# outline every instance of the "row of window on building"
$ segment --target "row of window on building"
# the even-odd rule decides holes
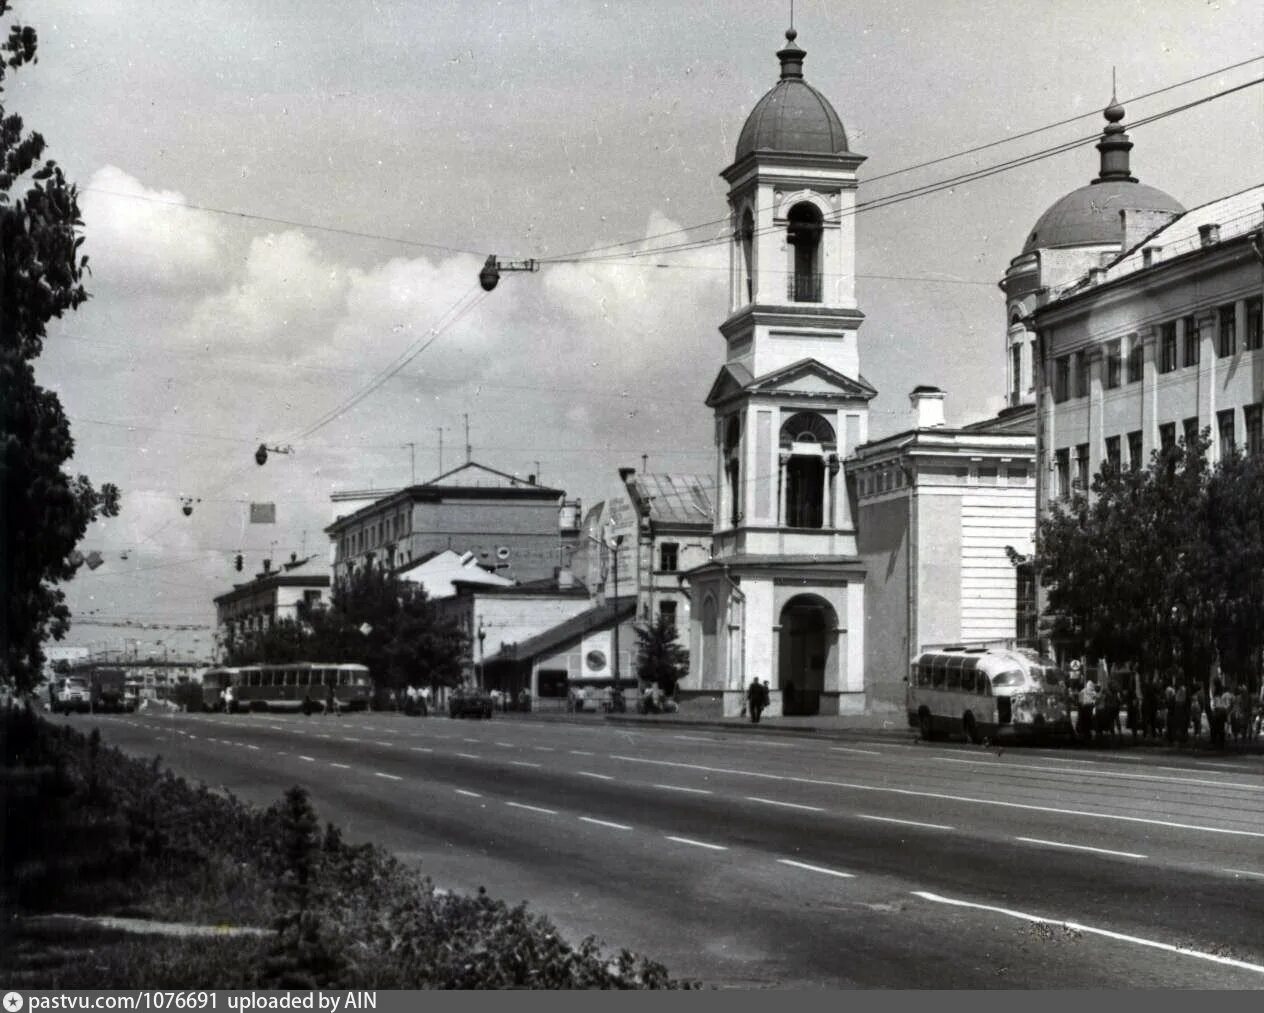
[[[1025,487],[1029,485],[1029,467],[1025,464],[1011,464],[1003,466],[982,464],[967,468],[963,467],[952,469],[953,475],[969,484],[988,487],[1002,486]],[[862,475],[858,479],[858,492],[861,497],[875,496],[903,488],[912,481],[907,479],[902,468],[897,467]]]
[[[1074,486],[1087,490],[1090,483],[1090,464],[1089,443],[1075,445],[1073,459],[1071,447],[1065,447],[1055,451],[1056,495],[1066,498]],[[1118,434],[1105,439],[1105,461],[1118,471],[1124,466],[1122,451],[1126,445],[1128,456],[1127,467],[1138,469],[1144,466],[1142,430],[1134,430],[1122,437]],[[1264,404],[1256,403],[1242,407],[1246,453],[1257,454],[1264,452]],[[1216,418],[1216,440],[1221,457],[1228,455],[1239,444],[1235,408],[1218,411]],[[1167,422],[1159,426],[1160,448],[1165,452],[1177,445],[1176,422]],[[1181,435],[1185,442],[1192,442],[1199,432],[1198,418],[1192,417],[1183,419]]]
[[[374,523],[370,523],[356,531],[345,534],[339,541],[339,558],[344,559],[396,541],[403,535],[408,535],[412,515],[407,511],[402,511],[389,518],[383,518]]]
[[[1160,374],[1172,373],[1178,369],[1198,365],[1200,358],[1200,335],[1196,317],[1187,315],[1179,328],[1177,319],[1160,324],[1157,369]],[[1102,382],[1107,390],[1117,388],[1126,383],[1141,382],[1143,375],[1143,345],[1134,334],[1130,339],[1125,357],[1122,338],[1104,344],[1105,374]],[[1053,378],[1053,399],[1057,403],[1089,395],[1090,367],[1088,349],[1055,359]],[[1223,359],[1237,354],[1236,304],[1230,303],[1217,307],[1217,355]],[[1254,351],[1264,347],[1264,309],[1261,298],[1247,300],[1243,351]],[[1183,341],[1178,339],[1178,329],[1183,336]]]

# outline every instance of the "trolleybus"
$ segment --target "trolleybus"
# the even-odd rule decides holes
[[[216,668],[205,672],[202,683],[204,704],[210,710],[300,710],[307,706],[314,709],[326,709],[331,689],[339,710],[363,710],[368,708],[372,685],[367,667],[361,664],[342,664],[311,662],[295,662],[286,664]]]

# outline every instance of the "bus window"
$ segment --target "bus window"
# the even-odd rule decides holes
[[[345,686],[351,684],[351,672],[344,668],[337,669],[338,685]]]
[[[961,674],[961,689],[967,693],[975,693],[975,672],[971,669],[964,670]]]
[[[993,687],[1007,687],[1022,686],[1025,682],[1025,677],[1023,671],[1016,669],[1012,669],[1000,673],[992,677],[992,683]]]
[[[252,687],[257,688],[261,686],[261,672],[258,670],[254,670],[250,673],[249,684]]]
[[[297,683],[297,671],[293,669],[287,669],[284,674],[285,685],[290,686],[295,686]]]
[[[942,658],[935,658],[932,662],[932,686],[935,688],[943,688],[946,676],[946,661]]]
[[[947,666],[946,688],[951,690],[960,689],[962,685],[962,666],[963,658],[956,656],[949,659]]]

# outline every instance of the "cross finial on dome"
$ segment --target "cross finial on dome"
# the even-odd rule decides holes
[[[1112,95],[1110,103],[1102,112],[1108,124],[1103,128],[1102,137],[1097,146],[1101,157],[1099,177],[1092,182],[1102,182],[1113,180],[1137,182],[1136,178],[1131,174],[1129,154],[1133,146],[1121,122],[1125,116],[1125,108],[1118,102],[1114,71],[1112,67]]]

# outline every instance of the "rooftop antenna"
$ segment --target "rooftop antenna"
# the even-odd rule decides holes
[[[790,24],[789,26],[793,31],[794,27],[794,0],[790,0]]]
[[[444,427],[438,427],[438,461],[439,465],[438,474],[443,475],[443,435]]]

